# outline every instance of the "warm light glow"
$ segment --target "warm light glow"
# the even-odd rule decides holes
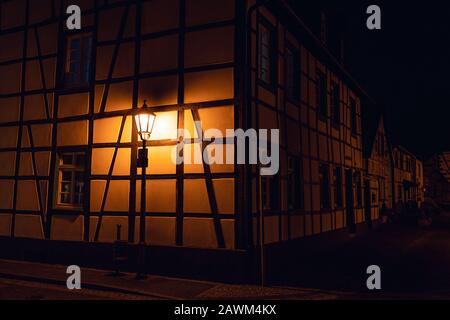
[[[160,112],[156,113],[158,121],[154,125],[151,141],[163,140],[176,140],[178,135],[177,134],[177,128],[178,130],[177,123],[178,118],[177,115],[177,111],[172,111],[168,112]]]
[[[143,106],[139,111],[135,118],[136,123],[138,132],[142,140],[149,141],[155,124],[156,116],[154,113],[150,111],[145,102]]]

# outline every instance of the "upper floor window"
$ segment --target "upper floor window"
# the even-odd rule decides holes
[[[351,122],[351,130],[352,134],[356,135],[358,131],[357,128],[357,107],[355,99],[351,98],[350,99],[350,108],[351,118],[350,116]]]
[[[340,111],[340,90],[339,85],[338,83],[334,83],[332,89],[331,100],[332,98],[332,107],[333,119],[333,123],[336,125],[340,125],[341,118]]]
[[[276,56],[275,43],[275,34],[273,26],[268,22],[262,18],[261,19],[259,25],[259,35],[258,58],[258,78],[266,84],[270,85],[274,85],[276,73],[275,70],[276,61],[275,56]]]
[[[300,55],[299,51],[291,46],[286,47],[285,63],[286,85],[286,94],[287,98],[291,100],[296,102],[300,101]]]
[[[329,170],[329,166],[325,164],[321,164],[319,168],[320,191],[320,199],[321,209],[330,209],[330,189]]]
[[[83,206],[84,196],[84,185],[85,163],[85,153],[74,152],[76,153],[69,152],[71,153],[60,153],[58,158],[58,191],[56,203],[59,207],[80,208]]]
[[[92,50],[93,40],[91,34],[76,34],[68,37],[67,42],[67,47],[65,68],[64,77],[64,85],[69,86],[88,86],[91,80],[92,62]]]
[[[320,116],[324,118],[328,117],[327,95],[327,83],[326,76],[323,72],[319,71],[317,71],[316,86],[316,94],[318,111]]]

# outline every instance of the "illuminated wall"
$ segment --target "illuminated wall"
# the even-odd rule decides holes
[[[146,236],[148,244],[218,248],[235,248],[235,169],[233,165],[175,165],[170,156],[176,151],[177,128],[187,128],[193,137],[186,142],[196,149],[205,147],[195,139],[193,120],[201,120],[204,128],[235,129],[235,0],[207,1],[203,0],[99,1],[61,1],[57,0],[31,1],[15,0],[1,2],[0,37],[0,158],[2,165],[0,176],[0,235],[44,239],[110,242],[116,239],[116,226],[121,225],[121,238],[136,241],[139,237],[140,183],[141,171],[136,168],[137,151],[140,146],[132,119],[133,110],[142,105],[144,98],[158,116],[154,137],[150,144],[150,164],[147,183],[147,224]],[[85,87],[68,87],[60,84],[67,60],[68,39],[71,35],[57,19],[69,4],[79,4],[83,12],[82,32],[93,36],[92,81]],[[59,155],[65,152],[85,152],[85,195],[81,208],[68,208],[58,205],[58,171]]]
[[[202,151],[208,146],[201,142],[193,121],[202,121],[203,129],[215,128],[225,133],[226,129],[242,128],[281,129],[280,172],[275,178],[277,207],[264,213],[264,237],[267,244],[346,228],[350,211],[356,224],[364,222],[361,98],[354,83],[343,76],[343,70],[319,57],[322,48],[311,48],[285,28],[284,24],[263,7],[252,13],[249,33],[250,66],[245,66],[245,12],[255,1],[227,0],[119,0],[77,1],[47,0],[39,1],[1,1],[0,32],[0,176],[0,235],[74,241],[109,242],[116,240],[116,226],[121,225],[121,238],[135,243],[139,237],[140,184],[141,172],[135,163],[140,145],[132,115],[145,100],[158,117],[150,148],[150,166],[148,170],[146,236],[148,244],[205,248],[243,249],[258,243],[260,187],[256,166],[173,164],[171,157],[176,151],[177,138],[176,129],[187,129],[190,139],[185,139],[184,157],[191,157],[194,150]],[[257,17],[263,17],[274,31],[277,39],[275,85],[271,89],[257,81],[258,29]],[[80,39],[82,48],[91,48],[92,68],[88,73],[92,81],[83,86],[67,86],[62,81],[72,69],[68,53],[77,50],[77,44],[70,42],[71,36],[92,37],[92,43]],[[71,193],[70,198],[79,197],[80,208],[60,206],[65,181],[59,172],[67,165],[77,177],[81,166],[84,174],[75,184],[84,183],[84,197]],[[299,101],[287,99],[285,64],[288,47],[298,53]],[[68,4],[78,4],[83,9],[82,36],[67,32],[63,19],[58,20]],[[326,115],[321,118],[316,96],[318,72],[325,76]],[[332,119],[332,83],[337,85],[340,116],[337,124]],[[327,207],[323,207],[322,176],[328,176]],[[229,139],[222,149],[235,149],[233,138]],[[293,182],[291,173],[294,167],[299,177]],[[68,152],[73,154],[73,161],[63,158]],[[340,168],[340,178],[336,180],[336,168]],[[77,164],[78,154],[86,155]],[[292,183],[296,184],[295,192],[290,192]],[[250,78],[244,82],[248,70]],[[336,195],[339,188],[341,201]]]

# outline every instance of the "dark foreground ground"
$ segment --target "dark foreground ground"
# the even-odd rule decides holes
[[[150,276],[144,280],[136,280],[133,274],[126,274],[121,277],[111,277],[106,270],[82,269],[82,290],[71,291],[66,288],[66,266],[41,264],[15,261],[0,260],[0,299],[83,299],[121,299],[125,300],[148,299],[298,299],[306,300],[339,299],[450,299],[450,212],[435,218],[431,226],[423,227],[401,224],[383,225],[374,230],[351,237],[337,244],[325,242],[325,246],[305,256],[303,249],[292,253],[288,260],[274,259],[267,261],[271,274],[270,287],[263,288],[256,286],[222,284],[222,283],[171,278],[158,276]],[[366,270],[369,265],[378,265],[381,269],[381,277],[382,291],[369,291],[366,286],[367,275]]]
[[[277,272],[273,275],[274,282],[279,285],[309,287],[351,292],[357,295],[367,293],[366,281],[368,277],[366,270],[369,265],[378,265],[381,269],[382,277],[382,291],[370,295],[386,296],[411,297],[417,296],[428,297],[435,295],[450,298],[450,212],[434,218],[431,227],[422,227],[400,223],[383,225],[373,231],[349,239],[343,243],[336,245],[330,244],[330,250],[324,249],[307,256],[302,256],[300,252],[292,255],[291,259],[269,263],[276,265]]]

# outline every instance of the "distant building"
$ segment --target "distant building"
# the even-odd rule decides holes
[[[381,208],[392,209],[394,204],[393,187],[393,168],[391,146],[385,126],[384,119],[380,113],[367,111],[363,118],[364,130],[364,154],[366,165],[365,199],[366,199],[365,209],[368,215],[370,211],[371,220],[379,219]]]
[[[417,188],[417,201],[419,205],[420,207],[421,205],[425,199],[425,195],[424,174],[424,165],[422,161],[418,159],[416,159],[415,164],[416,162],[415,181]]]
[[[434,200],[440,205],[446,207],[450,207],[450,152],[443,152],[443,153],[435,155],[426,161],[424,165],[425,179],[425,196]]]
[[[410,202],[416,202],[419,206],[423,200],[423,166],[421,161],[417,157],[402,146],[395,146],[393,149],[394,175],[394,204],[397,209],[406,205]]]

